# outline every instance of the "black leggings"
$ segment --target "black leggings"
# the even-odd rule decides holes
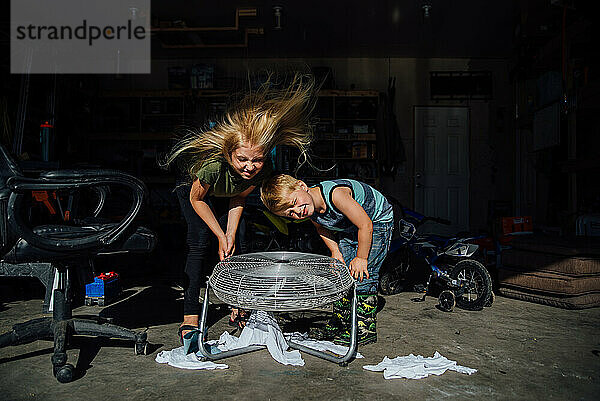
[[[199,315],[201,309],[199,302],[200,288],[205,284],[207,276],[211,273],[214,266],[218,261],[218,255],[215,244],[216,238],[210,229],[195,211],[190,202],[189,197],[191,184],[177,186],[176,191],[183,216],[187,224],[187,234],[186,238],[187,252],[184,273],[184,315]],[[229,198],[208,198],[204,199],[218,218],[220,224],[224,231],[226,230]],[[246,249],[245,232],[245,219],[241,218],[236,235],[236,254],[245,253]]]

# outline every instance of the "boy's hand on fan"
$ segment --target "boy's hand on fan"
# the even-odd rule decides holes
[[[363,277],[367,279],[369,278],[369,273],[367,268],[368,266],[368,262],[366,258],[355,257],[350,263],[349,269],[352,276],[356,279],[362,282],[363,281]]]

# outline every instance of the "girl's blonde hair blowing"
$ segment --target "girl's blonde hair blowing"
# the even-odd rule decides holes
[[[316,90],[314,78],[310,75],[296,73],[288,86],[282,89],[276,89],[271,86],[270,79],[256,91],[250,93],[225,113],[222,119],[213,127],[204,131],[188,130],[188,135],[178,142],[171,151],[163,164],[168,165],[180,156],[185,155],[183,168],[190,176],[194,175],[206,161],[222,158],[231,163],[231,153],[245,143],[262,148],[265,157],[277,146],[284,145],[297,148],[300,152],[299,166],[308,161],[308,151],[313,138],[312,130],[309,124],[309,118],[316,102]]]

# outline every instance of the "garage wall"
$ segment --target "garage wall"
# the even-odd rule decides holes
[[[407,205],[413,206],[413,164],[414,158],[413,107],[431,105],[466,106],[470,108],[471,133],[470,150],[471,167],[470,186],[470,225],[473,230],[485,228],[488,211],[488,201],[493,199],[513,201],[514,175],[514,135],[512,125],[512,99],[508,76],[508,65],[506,60],[499,59],[393,58],[341,58],[241,59],[225,59],[179,60],[154,60],[152,66],[152,74],[148,76],[131,76],[124,81],[109,83],[139,89],[152,89],[165,88],[167,81],[167,68],[173,66],[190,66],[196,63],[213,63],[222,75],[243,77],[247,71],[302,68],[309,66],[327,66],[333,69],[338,89],[372,89],[385,92],[389,76],[396,76],[396,99],[395,108],[402,139],[406,150],[407,162],[400,168],[396,177],[385,178],[382,182],[384,191],[391,194]],[[490,101],[473,101],[467,102],[451,101],[435,102],[430,100],[429,71],[463,71],[467,70],[492,70],[494,82],[494,98]]]

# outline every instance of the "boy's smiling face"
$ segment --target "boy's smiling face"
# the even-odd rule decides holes
[[[288,208],[276,213],[281,216],[291,218],[297,220],[309,217],[314,214],[315,209],[313,197],[308,192],[307,185],[300,181],[299,187],[288,195],[287,198]]]

